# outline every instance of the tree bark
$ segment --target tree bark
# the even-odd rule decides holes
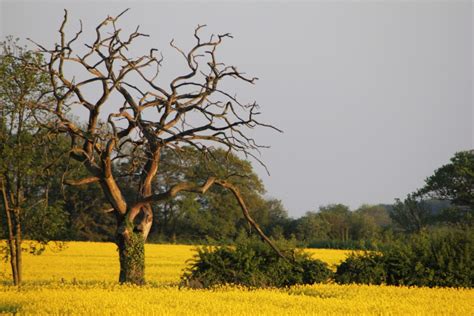
[[[7,222],[8,230],[8,244],[12,274],[13,281],[14,285],[19,285],[19,280],[17,266],[17,257],[16,259],[17,254],[13,224],[11,214],[11,210],[9,206],[8,196],[5,185],[3,178],[1,187],[2,191],[2,200],[4,207]],[[21,253],[21,248],[20,251]]]
[[[16,258],[17,280],[17,285],[19,285],[22,281],[22,248],[21,246],[22,242],[21,225],[20,216],[20,212],[21,211],[17,210],[14,212],[15,216],[15,247],[16,253],[15,260]]]
[[[151,203],[146,203],[138,207],[128,208],[124,216],[119,216],[117,234],[117,243],[119,250],[120,271],[119,278],[119,283],[129,283],[139,285],[145,284],[145,254],[144,245],[150,231],[153,220],[153,215]],[[145,166],[140,183],[139,198],[148,197],[152,195],[152,182],[155,177],[158,170],[160,155],[160,148],[153,148],[152,152],[149,156],[149,160]],[[135,224],[135,218],[141,213],[142,217],[138,225]]]
[[[133,232],[128,230],[124,231],[119,227],[117,235],[117,244],[119,252],[120,267],[119,282],[123,284],[128,283],[137,285],[141,285],[145,284],[145,256],[144,245],[145,241],[140,233]]]

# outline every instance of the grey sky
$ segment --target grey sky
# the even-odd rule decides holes
[[[162,49],[165,57],[164,76],[171,75],[180,67],[175,55],[167,46],[172,37],[185,48],[193,43],[192,33],[196,24],[207,24],[209,33],[231,32],[236,38],[223,45],[220,55],[224,62],[237,65],[239,69],[260,78],[256,86],[233,86],[242,98],[257,101],[262,107],[264,120],[273,123],[285,131],[283,135],[262,128],[253,134],[260,143],[270,145],[272,149],[264,150],[262,157],[272,174],[268,177],[262,168],[255,166],[266,186],[269,195],[283,200],[291,215],[298,216],[323,204],[343,203],[355,208],[364,203],[390,203],[421,186],[434,169],[446,163],[456,151],[473,148],[473,127],[472,1],[397,1],[277,2],[198,2],[106,1],[102,2],[82,1],[1,1],[1,37],[10,34],[50,45],[55,41],[64,8],[70,9],[70,31],[82,20],[88,33],[106,14],[114,15],[128,7],[132,9],[122,20],[122,25],[131,28],[140,23],[141,31],[152,35],[150,40],[141,42],[144,49],[153,46]]]

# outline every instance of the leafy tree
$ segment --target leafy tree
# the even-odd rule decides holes
[[[295,229],[296,230],[295,235],[297,239],[306,243],[312,242],[318,240],[325,240],[329,238],[328,235],[330,230],[330,226],[328,222],[322,217],[320,213],[314,212],[307,212],[304,216],[296,220]]]
[[[161,172],[156,181],[155,186],[163,186],[162,190],[167,190],[179,181],[198,182],[203,182],[210,177],[217,177],[231,179],[234,184],[245,198],[252,216],[262,227],[268,233],[274,221],[278,221],[280,216],[286,216],[276,212],[283,212],[276,202],[265,201],[262,196],[264,189],[262,182],[254,172],[250,163],[222,149],[211,150],[212,158],[208,160],[192,147],[184,147],[178,155],[171,151],[167,150],[163,152],[161,167]],[[166,239],[174,241],[177,237],[188,241],[192,240],[196,241],[205,239],[222,240],[233,240],[242,228],[248,227],[241,213],[240,207],[231,193],[214,186],[204,195],[199,195],[191,192],[183,194],[175,199],[154,206],[154,210],[157,220],[157,233],[163,234]],[[153,230],[150,238],[153,238]]]
[[[441,224],[454,225],[458,225],[470,227],[474,226],[474,209],[452,206],[448,206],[450,207],[443,208],[436,217],[436,221]]]
[[[100,185],[94,184],[79,186],[65,186],[62,197],[64,201],[64,209],[68,216],[69,221],[68,230],[66,238],[70,240],[99,241],[113,241],[115,237],[115,231],[114,227],[116,223],[116,219],[111,213],[107,211],[109,207],[107,202],[100,189]],[[73,160],[68,163],[67,170],[68,168],[67,176],[83,177],[87,176],[87,171],[78,163]]]
[[[22,279],[22,241],[24,236],[44,242],[56,237],[63,231],[66,218],[63,214],[61,200],[50,199],[52,166],[57,153],[54,148],[54,142],[37,120],[41,116],[42,120],[47,121],[48,117],[36,112],[36,106],[39,99],[47,92],[51,90],[46,75],[37,71],[32,65],[36,65],[42,62],[41,56],[18,45],[18,39],[8,38],[0,44],[0,163],[0,186],[3,213],[5,217],[7,244],[7,253],[10,258],[13,281],[15,285],[20,284]]]
[[[272,236],[277,239],[285,238],[285,234],[292,220],[288,217],[288,213],[281,201],[277,199],[271,198],[271,199],[264,200],[259,209],[256,205],[254,217],[262,227],[266,233]],[[286,237],[290,237],[288,234]]]
[[[415,195],[426,198],[427,197],[440,200],[447,200],[456,206],[473,210],[474,208],[474,150],[469,151],[464,151],[456,153],[451,159],[451,162],[437,169],[432,176],[428,177],[425,181],[425,186],[416,192]]]
[[[387,212],[384,207],[363,205],[357,211],[351,211],[347,206],[340,204],[330,204],[319,208],[318,212],[307,212],[306,215],[294,221],[293,225],[289,225],[294,232],[297,239],[310,246],[325,247],[338,247],[349,248],[366,247],[372,245],[365,243],[378,240],[390,221]]]
[[[351,224],[350,235],[353,240],[364,241],[372,241],[379,240],[383,232],[391,226],[392,222],[389,213],[386,208],[380,205],[363,205],[354,211],[351,217]]]
[[[385,206],[381,205],[370,205],[364,204],[359,207],[355,212],[367,217],[372,218],[376,225],[380,227],[387,227],[391,225],[392,223],[389,213],[389,212]]]
[[[425,181],[425,186],[408,196],[403,202],[397,199],[393,208],[389,213],[394,222],[403,230],[407,232],[418,232],[428,225],[439,225],[454,224],[466,226],[472,225],[474,214],[474,151],[463,151],[455,154],[450,163],[443,166],[436,170],[432,176],[428,177]]]
[[[414,233],[419,232],[425,227],[429,225],[432,221],[432,215],[429,207],[426,202],[418,199],[412,195],[408,195],[404,201],[397,199],[390,213],[391,218],[398,226],[402,230],[409,233]]]
[[[380,226],[378,226],[373,217],[368,216],[365,214],[358,212],[354,212],[351,216],[350,238],[353,240],[372,240],[377,239],[379,235],[381,230]]]
[[[350,239],[351,213],[350,209],[346,206],[341,204],[331,204],[326,206],[322,206],[319,208],[319,212],[323,220],[325,220],[329,225],[329,230],[328,234],[329,238],[336,240],[347,241]]]

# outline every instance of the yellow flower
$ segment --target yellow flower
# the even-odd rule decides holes
[[[24,255],[24,285],[19,289],[8,285],[8,271],[5,264],[1,265],[2,281],[0,288],[0,313],[36,314],[135,315],[316,315],[353,314],[430,315],[434,314],[471,315],[474,309],[474,290],[469,289],[400,287],[384,286],[322,284],[307,286],[297,286],[285,289],[265,289],[251,290],[241,287],[224,286],[208,290],[181,289],[177,286],[182,270],[195,251],[193,246],[175,245],[146,245],[146,272],[148,285],[143,287],[117,285],[119,267],[116,246],[111,243],[71,242],[65,250],[60,252],[47,251],[41,256]],[[339,250],[307,250],[315,257],[333,265],[344,259],[348,252]]]

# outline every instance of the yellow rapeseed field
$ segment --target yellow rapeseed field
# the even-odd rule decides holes
[[[474,290],[442,288],[409,288],[405,287],[320,284],[309,286],[300,286],[284,289],[263,289],[255,290],[236,287],[224,287],[208,290],[180,289],[177,285],[183,268],[194,253],[194,246],[174,245],[146,245],[147,262],[146,269],[148,285],[143,287],[123,286],[117,284],[118,270],[118,259],[115,245],[107,243],[70,242],[64,251],[56,252],[49,250],[41,256],[24,255],[24,285],[19,289],[9,285],[8,268],[3,262],[0,272],[2,279],[0,287],[0,313],[25,314],[148,315],[317,315],[350,314],[428,315],[437,314],[464,315],[474,315]],[[348,252],[336,250],[310,250],[313,256],[333,265],[344,259]]]

